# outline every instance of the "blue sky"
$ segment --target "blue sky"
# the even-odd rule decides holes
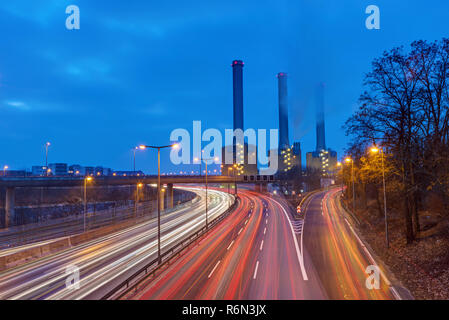
[[[347,143],[342,125],[355,109],[361,92],[364,74],[369,71],[371,61],[385,50],[400,45],[406,45],[416,39],[435,40],[447,36],[449,2],[441,0],[416,1],[383,0],[365,1],[361,0],[229,1],[162,1],[50,0],[32,1],[1,1],[0,11],[0,165],[8,164],[12,169],[22,169],[44,162],[44,142],[52,142],[48,162],[78,163],[84,165],[101,165],[118,169],[132,169],[132,147],[141,143],[166,144],[173,129],[182,128],[191,129],[193,120],[201,120],[204,128],[232,129],[232,71],[230,65],[233,59],[244,59],[244,93],[245,127],[270,129],[278,126],[276,74],[281,71],[289,74],[290,141],[302,141],[303,157],[315,147],[315,87],[320,82],[326,82],[326,115],[327,145],[341,154]],[[72,4],[79,6],[81,14],[81,30],[70,31],[65,28],[65,7]],[[366,30],[365,25],[365,8],[371,4],[379,5],[381,12],[381,30]],[[155,172],[155,154],[146,150],[137,154],[137,167],[148,172]],[[174,167],[167,162],[162,171],[186,170]]]

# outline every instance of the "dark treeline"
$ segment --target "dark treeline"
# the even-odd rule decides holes
[[[430,197],[441,204],[441,214],[448,213],[449,185],[449,94],[448,90],[449,70],[449,38],[434,42],[418,41],[412,43],[410,48],[394,48],[373,61],[372,70],[366,75],[365,84],[366,91],[361,95],[359,109],[345,124],[346,132],[352,139],[348,153],[352,156],[357,177],[357,182],[374,186],[379,194],[382,190],[382,171],[379,164],[380,155],[370,156],[367,151],[374,144],[384,149],[388,197],[387,208],[395,207],[402,212],[406,242],[411,243],[420,231],[419,211],[425,209]]]

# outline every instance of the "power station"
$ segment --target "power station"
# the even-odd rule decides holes
[[[322,82],[317,88],[316,128],[316,151],[308,152],[306,157],[308,174],[315,174],[325,178],[332,176],[336,168],[337,162],[337,153],[329,148],[326,148],[325,135],[325,113],[324,90],[325,86]]]
[[[276,75],[278,92],[279,136],[278,148],[270,150],[270,154],[273,153],[277,154],[278,160],[278,170],[277,174],[279,179],[292,180],[299,179],[302,175],[302,167],[301,146],[300,142],[295,142],[290,145],[289,132],[288,91],[288,75],[284,72],[280,72]],[[307,172],[317,174],[322,178],[330,177],[335,169],[337,162],[337,153],[326,146],[325,131],[325,117],[324,84],[320,84],[317,89],[316,110],[316,150],[307,153]],[[257,146],[249,146],[245,140],[242,144],[234,138],[233,145],[223,147],[223,158],[232,154],[233,164],[222,164],[222,175],[258,175],[257,158],[255,164],[248,164],[248,154],[255,151]],[[243,71],[244,63],[242,60],[234,60],[231,65],[232,69],[233,93],[233,125],[234,131],[239,129],[244,131]]]

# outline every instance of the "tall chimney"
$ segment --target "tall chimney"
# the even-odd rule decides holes
[[[279,110],[279,150],[284,150],[290,147],[289,141],[288,124],[288,102],[287,79],[287,74],[282,72],[277,74],[278,82],[278,88]]]
[[[316,126],[317,140],[316,151],[326,150],[325,137],[325,128],[324,105],[324,83],[321,83],[318,88],[317,97],[317,128]]]
[[[235,60],[232,62],[233,74],[233,97],[234,117],[233,121],[234,126],[234,130],[239,129],[243,130],[244,126],[243,125],[243,69],[244,63],[240,60]]]

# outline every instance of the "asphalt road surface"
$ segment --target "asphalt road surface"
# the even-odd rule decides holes
[[[333,189],[328,192],[320,192],[311,196],[303,205],[303,217],[292,214],[293,210],[283,200],[255,192],[239,190],[240,204],[235,212],[228,217],[194,247],[153,277],[149,278],[140,285],[137,291],[126,295],[125,299],[329,299],[393,299],[400,298],[381,270],[379,277],[379,290],[370,279],[371,289],[365,285],[371,273],[366,272],[367,267],[377,265],[372,256],[348,222],[337,200],[339,189]]]
[[[12,269],[0,273],[0,299],[98,299],[115,286],[151,260],[157,258],[157,222],[155,218],[106,236],[85,243]],[[197,188],[185,188],[196,193],[200,196],[192,206],[179,209],[162,217],[162,229],[161,244],[162,250],[169,248],[205,225],[205,191]],[[227,210],[232,197],[224,192],[209,189],[209,219],[213,219]],[[80,280],[78,289],[67,287],[66,282],[74,270],[78,270]]]

